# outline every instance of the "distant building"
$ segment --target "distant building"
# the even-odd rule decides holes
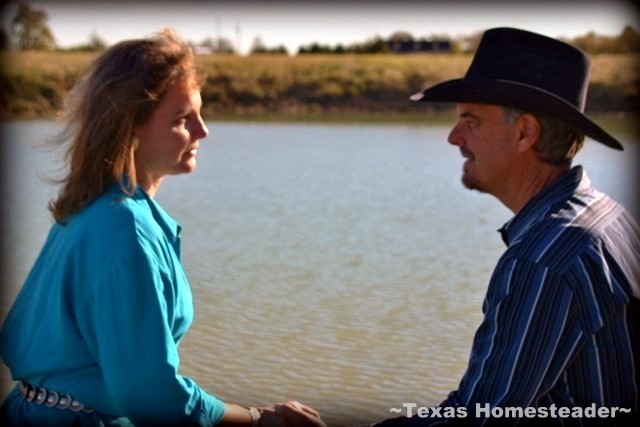
[[[390,41],[386,42],[390,52],[395,53],[449,53],[453,50],[449,40],[437,40],[433,41],[421,40],[412,40],[410,41]]]
[[[196,55],[209,55],[213,53],[214,53],[214,51],[212,47],[204,45],[194,45],[196,46],[192,46],[193,50]]]

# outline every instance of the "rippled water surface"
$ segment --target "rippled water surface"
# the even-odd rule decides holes
[[[422,406],[435,405],[456,387],[464,369],[473,333],[481,318],[480,306],[489,275],[504,247],[496,231],[511,215],[495,198],[466,190],[459,182],[462,159],[455,148],[446,143],[448,128],[402,125],[271,124],[210,122],[210,138],[201,144],[196,172],[187,176],[167,177],[156,198],[183,227],[183,262],[194,292],[196,319],[181,347],[183,372],[220,399],[247,405],[262,405],[295,398],[317,408],[331,425],[378,421],[391,416],[389,409],[413,401]],[[7,183],[3,191],[5,221],[1,238],[10,249],[6,254],[8,273],[2,276],[3,317],[40,248],[50,223],[45,204],[56,191],[38,178],[55,170],[55,155],[36,149],[35,144],[52,135],[56,127],[48,121],[9,122],[4,129]],[[638,213],[636,164],[638,144],[628,144],[624,155],[589,141],[579,158],[595,183]],[[10,385],[7,372],[3,372],[3,393]]]

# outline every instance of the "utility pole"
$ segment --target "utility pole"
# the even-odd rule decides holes
[[[215,20],[216,43],[216,52],[220,52],[222,47],[221,34],[221,21],[219,17],[216,17]]]
[[[236,52],[239,54],[243,53],[242,52],[242,45],[241,28],[240,24],[237,20],[236,23]]]

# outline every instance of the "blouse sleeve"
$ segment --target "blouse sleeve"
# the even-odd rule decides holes
[[[218,424],[224,412],[224,403],[203,391],[191,380],[178,374],[179,358],[177,350],[177,339],[172,329],[184,310],[191,310],[190,292],[188,304],[181,300],[181,286],[188,286],[185,281],[181,284],[174,268],[168,264],[157,247],[140,240],[126,239],[121,246],[112,248],[114,253],[113,259],[105,261],[103,270],[95,272],[95,280],[89,296],[78,312],[78,323],[91,351],[101,368],[106,386],[120,411],[137,426],[159,425],[209,426]]]

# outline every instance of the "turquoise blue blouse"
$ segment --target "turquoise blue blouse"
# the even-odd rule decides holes
[[[114,185],[84,210],[70,218],[66,225],[54,225],[6,320],[0,335],[0,353],[14,380],[22,380],[54,391],[67,393],[96,412],[89,415],[25,402],[15,389],[4,402],[2,414],[17,425],[25,425],[41,416],[51,425],[54,418],[66,425],[71,417],[80,417],[79,422],[86,425],[216,425],[224,414],[224,403],[204,391],[192,380],[179,374],[178,345],[193,319],[192,295],[180,261],[180,226],[152,199],[139,189],[132,197],[126,197],[118,185]]]

